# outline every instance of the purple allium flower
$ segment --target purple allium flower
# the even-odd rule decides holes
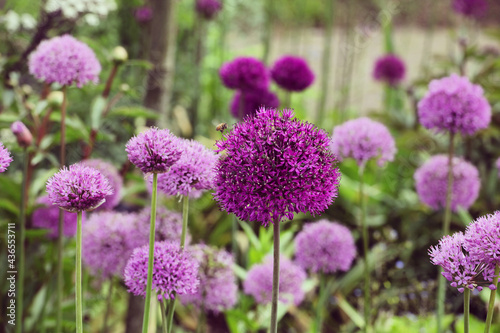
[[[27,127],[20,121],[16,121],[11,124],[11,130],[16,137],[19,146],[23,147],[27,147],[31,145],[33,138],[31,133]]]
[[[233,117],[242,119],[248,115],[254,115],[260,107],[269,108],[275,108],[279,107],[280,103],[279,99],[273,92],[266,90],[258,90],[256,91],[247,91],[242,93],[241,91],[236,91],[231,103],[230,110]],[[241,104],[241,97],[243,93],[243,104]],[[242,110],[242,117],[240,117],[240,113]],[[240,107],[242,109],[240,112]]]
[[[334,273],[337,271],[347,271],[351,266],[356,254],[356,249],[353,237],[349,229],[343,225],[323,219],[317,222],[305,225],[302,231],[296,235],[295,241],[296,263],[306,270],[316,273]]]
[[[49,229],[50,232],[46,235],[50,238],[53,239],[57,238],[58,234],[59,210],[58,206],[53,206],[47,195],[37,198],[36,203],[37,207],[34,211],[31,218],[33,227],[40,228]],[[67,237],[72,237],[76,234],[77,226],[77,215],[63,212],[64,216],[63,229],[63,235]],[[83,213],[82,219],[86,216]]]
[[[158,175],[158,189],[163,193],[169,196],[181,195],[193,198],[198,198],[205,191],[213,188],[213,183],[215,175],[215,165],[218,159],[214,151],[208,149],[202,144],[193,140],[179,139],[178,147],[182,152],[180,159],[166,172]],[[147,180],[151,185],[153,180],[152,175],[148,175]]]
[[[468,78],[452,74],[451,76],[432,81],[429,85],[429,90],[426,95],[418,104],[418,114],[421,124],[428,129],[434,129],[439,132],[448,131],[455,133],[459,132],[465,135],[470,135],[481,129],[488,127],[491,117],[491,108],[483,93],[483,89],[478,85],[472,84]]]
[[[432,264],[441,266],[443,269],[442,275],[450,282],[452,287],[458,288],[458,291],[462,293],[465,288],[482,290],[482,285],[490,285],[491,289],[495,266],[487,261],[479,260],[465,250],[466,242],[464,235],[461,231],[450,236],[446,235],[439,241],[438,245],[430,248],[429,253]]]
[[[144,173],[164,173],[176,162],[180,159],[182,152],[179,143],[179,139],[175,136],[167,129],[160,129],[153,127],[148,130],[133,137],[129,140],[126,146],[126,150],[129,160]]]
[[[5,172],[10,164],[13,160],[11,156],[9,151],[5,148],[2,142],[0,142],[0,173],[1,173]]]
[[[354,158],[359,166],[363,165],[370,159],[377,159],[377,165],[382,166],[388,161],[392,161],[396,152],[395,142],[392,136],[386,126],[378,122],[365,117],[361,117],[353,120],[348,121],[334,128],[331,143],[331,149],[340,161],[346,158]]]
[[[206,19],[213,19],[218,12],[222,9],[222,3],[218,0],[198,0],[196,1],[196,5],[195,7],[197,12]]]
[[[112,211],[94,212],[83,226],[83,250],[82,254],[83,262],[88,268],[92,275],[101,277],[104,279],[114,276],[121,276],[125,266],[134,249],[147,243],[147,241],[142,241],[137,235],[136,221],[137,215],[133,213],[121,213]]]
[[[80,88],[85,84],[89,82],[97,83],[99,78],[98,76],[101,70],[101,66],[92,49],[82,42],[69,35],[65,35],[52,38],[41,42],[35,51],[29,56],[29,69],[30,73],[40,80],[48,83],[52,83],[56,82],[61,85],[70,85],[74,83]]]
[[[151,8],[148,6],[143,6],[136,8],[134,12],[134,16],[137,22],[141,23],[145,23],[151,20],[153,16],[153,12]]]
[[[481,262],[485,263],[500,264],[500,211],[497,211],[492,214],[482,216],[478,218],[470,224],[468,225],[465,233],[464,248],[469,252],[471,257]]]
[[[488,8],[488,2],[485,0],[453,0],[453,7],[454,11],[465,16],[473,18],[479,18],[483,17],[486,13]]]
[[[111,164],[102,160],[98,159],[91,159],[89,160],[85,160],[81,162],[82,165],[94,168],[103,174],[108,180],[110,185],[114,192],[114,193],[106,198],[106,202],[97,208],[100,210],[111,209],[117,206],[120,201],[121,197],[121,193],[123,185],[123,180],[119,174],[117,169]]]
[[[313,83],[315,78],[314,74],[304,59],[296,56],[283,56],[275,62],[271,70],[271,78],[282,88],[288,91],[300,92],[306,89]]]
[[[188,304],[192,304],[197,307],[217,313],[232,308],[236,304],[238,287],[236,283],[236,278],[233,269],[234,260],[231,254],[224,250],[220,250],[203,244],[199,244],[193,246],[190,250],[200,265],[198,275],[200,280],[200,284],[198,290],[195,294],[185,295],[181,296],[181,302]]]
[[[446,196],[448,180],[448,157],[444,155],[437,155],[432,157],[419,168],[415,172],[414,177],[416,184],[416,189],[421,201],[436,210],[445,207],[446,203]],[[474,203],[478,196],[480,187],[480,182],[479,173],[475,166],[460,158],[454,157],[452,161],[452,167],[453,177],[451,207],[454,212],[460,207],[467,209]]]
[[[106,177],[96,169],[79,164],[72,164],[69,168],[64,167],[47,181],[47,191],[49,199],[52,203],[69,212],[89,211],[96,208],[105,202],[107,196],[111,195],[113,192]]]
[[[498,171],[498,177],[500,177],[500,158],[497,159],[495,164]]]
[[[228,88],[246,91],[263,90],[267,90],[269,83],[269,74],[264,64],[258,59],[250,57],[239,57],[230,62],[224,63],[218,71],[224,85]]]
[[[176,242],[180,244],[180,242],[182,231],[182,214],[170,211],[163,207],[159,206],[156,212],[156,218],[155,239],[157,242],[164,241]],[[148,244],[149,238],[149,230],[151,214],[151,208],[147,207],[139,212],[137,219],[137,237],[143,240],[142,245]],[[186,232],[186,244],[190,244],[191,238],[188,230]]]
[[[199,284],[198,273],[199,266],[197,262],[188,251],[181,251],[179,244],[168,242],[155,242],[154,249],[154,263],[152,281],[152,289],[158,294],[158,300],[169,299],[173,298],[173,292],[177,295],[192,294],[196,292]],[[146,296],[146,288],[148,265],[148,258],[149,244],[134,250],[132,255],[128,261],[124,271],[124,283],[128,287],[128,291],[137,296]]]
[[[279,222],[286,218],[293,219],[294,213],[309,212],[315,216],[327,208],[337,195],[340,174],[336,165],[336,160],[329,148],[329,139],[326,132],[309,123],[305,123],[295,118],[292,110],[286,109],[282,111],[261,108],[255,116],[247,118],[233,127],[232,131],[224,135],[225,140],[215,142],[219,152],[224,152],[217,164],[214,196],[223,209],[243,220],[259,222],[266,227],[270,222]]]
[[[287,258],[282,256],[280,259],[279,286],[279,300],[287,304],[292,303],[299,305],[304,298],[305,294],[302,288],[302,285],[306,278],[306,272],[299,266],[295,264]],[[271,302],[272,298],[273,258],[269,256],[265,258],[264,263],[255,265],[248,271],[247,276],[243,284],[244,293],[253,296],[258,304],[267,304]]]
[[[406,71],[405,63],[397,56],[393,54],[388,54],[377,59],[374,69],[373,73],[373,77],[375,80],[384,82],[392,86],[397,86],[400,82],[404,80]]]

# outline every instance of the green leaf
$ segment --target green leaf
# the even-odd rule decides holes
[[[16,204],[11,201],[7,199],[1,199],[0,197],[0,208],[2,208],[14,214],[15,215],[19,215],[19,208]]]
[[[236,276],[239,278],[244,281],[245,280],[247,275],[247,271],[243,268],[240,266],[236,264],[233,264],[233,270]]]
[[[357,326],[361,328],[364,327],[365,323],[363,318],[362,317],[357,311],[357,310],[352,307],[343,297],[337,297],[338,306],[343,310],[345,314],[347,314],[350,318],[356,325]]]
[[[100,126],[101,121],[101,117],[106,106],[107,102],[106,97],[105,99],[102,95],[98,95],[92,102],[90,119],[91,119],[91,128],[95,130],[97,130]]]
[[[41,100],[35,105],[34,112],[36,115],[40,115],[47,107],[48,105],[48,101],[46,100]]]
[[[160,116],[154,111],[140,106],[135,106],[131,107],[122,107],[116,108],[110,111],[108,114],[109,117],[132,117],[130,118],[142,117],[148,119],[156,119]]]
[[[241,227],[242,228],[252,244],[259,252],[262,248],[261,244],[259,240],[255,234],[250,226],[245,222],[238,219],[237,220]]]

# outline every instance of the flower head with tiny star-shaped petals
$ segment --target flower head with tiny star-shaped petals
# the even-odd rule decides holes
[[[0,173],[5,172],[10,164],[13,160],[11,156],[9,151],[4,146],[1,141],[0,143]]]
[[[478,218],[470,224],[467,227],[465,234],[465,242],[464,247],[470,254],[470,256],[482,262],[489,262],[494,264],[500,265],[500,211],[497,211],[492,214],[482,216]]]

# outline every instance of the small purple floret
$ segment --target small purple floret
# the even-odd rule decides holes
[[[271,77],[280,87],[288,91],[297,92],[303,91],[313,83],[315,78],[314,74],[304,59],[296,56],[284,56],[275,62],[271,70]]]
[[[9,151],[5,148],[2,142],[0,142],[0,173],[1,173],[5,172],[10,164],[13,160],[11,156]]]

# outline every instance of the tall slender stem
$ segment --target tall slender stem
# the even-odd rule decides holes
[[[289,91],[285,91],[285,96],[284,107],[287,108],[291,108],[291,96],[292,92]]]
[[[16,332],[21,333],[23,326],[23,309],[24,287],[25,258],[25,230],[27,190],[26,186],[27,184],[27,176],[29,161],[28,152],[27,154],[27,149],[25,146],[23,154],[23,167],[21,195],[19,228],[20,238],[19,265],[18,270],[18,283],[17,306],[17,312],[18,322],[16,326]]]
[[[143,320],[142,333],[148,333],[148,326],[150,307],[151,303],[152,283],[152,276],[154,260],[155,230],[156,215],[157,195],[157,184],[158,174],[153,172],[152,196],[151,205],[150,235],[149,238],[149,248],[148,269],[145,304],[144,315]]]
[[[198,324],[196,329],[196,333],[201,333],[206,332],[206,318],[205,309],[204,305],[202,305],[200,311],[199,319]]]
[[[370,271],[368,259],[369,244],[368,243],[368,228],[366,224],[366,202],[364,194],[364,175],[365,165],[359,166],[359,184],[360,206],[360,224],[362,229],[363,247],[364,275],[364,315],[365,325],[362,332],[368,332],[368,328],[370,327],[371,297],[370,292]]]
[[[326,104],[326,100],[328,95],[328,80],[330,77],[331,47],[332,42],[333,28],[334,4],[335,0],[326,1],[327,5],[325,16],[326,22],[324,40],[322,59],[321,72],[321,93],[317,112],[316,123],[321,126],[323,119],[325,115]]]
[[[172,329],[173,325],[173,320],[175,309],[175,293],[173,297],[169,302],[168,310],[167,315],[167,333],[170,333]]]
[[[180,246],[182,250],[184,249],[185,245],[187,231],[188,225],[188,219],[189,201],[189,197],[187,196],[183,196],[183,221],[181,237],[181,241]]]
[[[82,302],[83,304],[82,291],[82,267],[81,263],[82,243],[82,212],[78,210],[77,215],[77,224],[76,247],[76,293],[75,297],[76,305],[76,333],[83,333],[83,317],[82,313],[83,309]]]
[[[498,281],[498,276],[500,271],[500,267],[498,263],[495,266],[495,270],[494,274],[493,285],[495,286],[495,290],[491,290],[490,293],[490,298],[488,307],[488,311],[486,320],[484,333],[489,333],[493,316],[494,310],[495,299],[497,291]]]
[[[113,278],[111,278],[109,282],[110,283],[109,287],[108,292],[106,303],[106,309],[104,318],[103,323],[102,333],[107,333],[108,329],[108,320],[110,311],[112,304],[113,282]]]
[[[469,289],[466,287],[464,291],[464,333],[469,333],[469,321],[470,315],[469,317],[470,311],[470,289]]]
[[[273,1],[266,1],[264,5],[264,18],[265,16],[263,35],[262,34],[263,50],[263,57],[262,59],[263,63],[267,65],[269,61],[269,58],[271,42],[273,16]]]
[[[280,221],[276,219],[273,223],[273,238],[274,244],[273,259],[273,280],[272,299],[271,320],[270,333],[277,333],[277,313],[278,307],[279,285],[279,280],[280,258]]]
[[[238,263],[238,244],[236,239],[238,230],[238,223],[237,218],[234,214],[232,220],[231,239],[231,249],[233,257],[234,257],[235,263]]]
[[[162,318],[162,333],[167,333],[167,326],[166,309],[165,304],[164,304],[166,301],[164,298],[160,303]]]
[[[315,323],[314,332],[321,332],[323,321],[323,314],[326,309],[325,303],[328,298],[328,293],[326,285],[327,276],[323,273],[319,273],[320,282],[318,302],[317,305],[316,314],[316,318]]]

